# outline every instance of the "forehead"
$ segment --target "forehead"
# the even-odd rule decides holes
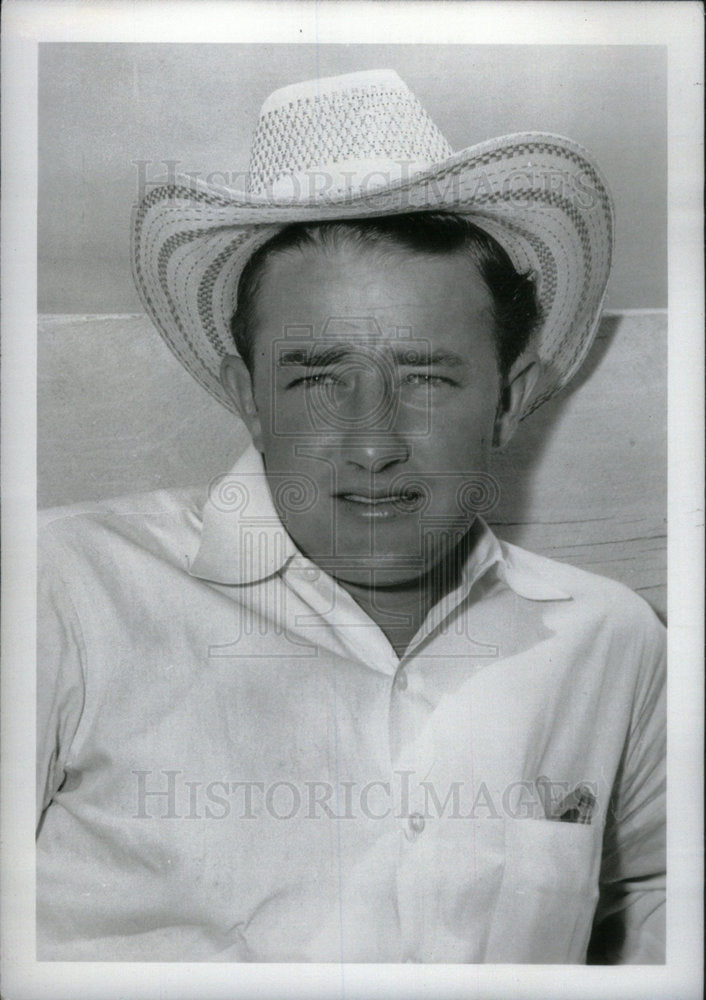
[[[300,334],[344,339],[350,336],[383,339],[394,337],[428,338],[446,329],[470,329],[492,318],[492,300],[487,287],[473,261],[462,252],[445,255],[418,253],[395,247],[345,245],[335,248],[308,246],[274,254],[266,262],[261,280],[257,304],[258,330],[280,335]]]

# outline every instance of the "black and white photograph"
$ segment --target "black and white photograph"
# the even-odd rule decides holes
[[[702,460],[703,279],[698,242],[701,164],[673,156],[678,87],[704,80],[696,44],[686,45],[700,6],[674,3],[687,52],[675,77],[676,31],[659,33],[666,4],[231,3],[165,4],[98,4],[117,25],[113,33],[82,4],[46,5],[76,11],[76,24],[49,20],[25,75],[35,100],[36,157],[23,194],[14,158],[3,189],[13,234],[25,200],[34,198],[33,257],[23,303],[8,287],[21,259],[13,243],[4,270],[4,402],[20,448],[5,427],[5,682],[22,684],[23,722],[11,718],[4,761],[17,810],[6,845],[22,865],[3,863],[17,911],[4,930],[16,985],[6,996],[150,996],[161,982],[164,996],[699,996],[702,862],[694,836],[702,822],[700,719],[703,504],[697,509]],[[2,72],[20,94],[18,26]],[[14,950],[22,937],[29,964],[20,973]],[[522,34],[533,9],[544,35]],[[42,6],[20,1],[8,6],[16,17]],[[646,21],[630,38],[626,13]]]

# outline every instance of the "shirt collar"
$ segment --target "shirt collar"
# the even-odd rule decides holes
[[[293,560],[308,562],[299,551],[280,520],[272,499],[260,453],[250,444],[228,474],[213,481],[202,513],[203,523],[199,548],[188,569],[190,575],[216,583],[228,585],[244,585],[256,583],[277,573]],[[570,595],[536,572],[536,566],[528,564],[521,549],[500,542],[482,518],[478,517],[476,528],[477,537],[464,572],[464,588],[467,592],[479,578],[492,569],[518,596],[537,601],[570,599]]]
[[[199,549],[189,568],[190,575],[218,583],[233,585],[251,584],[267,578],[278,572],[298,551],[277,514],[267,482],[261,455],[251,443],[228,474],[212,481],[202,514],[203,524]]]
[[[539,557],[515,546],[499,541],[488,529],[501,551],[501,558],[498,564],[498,574],[518,596],[535,601],[572,600],[572,595],[555,584],[549,576],[542,575],[538,563]]]

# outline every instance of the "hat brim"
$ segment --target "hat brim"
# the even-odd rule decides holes
[[[132,262],[135,282],[144,306],[171,350],[195,379],[223,405],[236,412],[220,381],[220,359],[235,350],[230,331],[240,273],[255,250],[283,227],[292,223],[362,218],[421,211],[449,211],[465,216],[498,241],[519,271],[535,274],[542,319],[533,344],[541,363],[541,374],[524,416],[566,385],[583,361],[596,333],[612,260],[614,211],[608,187],[588,152],[570,139],[545,133],[520,133],[487,141],[464,150],[406,180],[379,183],[368,190],[306,198],[273,198],[215,186],[187,177],[153,188],[135,208],[132,223]]]

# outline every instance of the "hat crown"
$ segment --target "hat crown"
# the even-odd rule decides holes
[[[393,70],[376,70],[308,81],[276,90],[263,104],[252,146],[249,177],[249,194],[289,201],[316,201],[334,194],[363,193],[408,178],[450,157],[451,147],[401,78]]]
[[[133,220],[133,274],[144,305],[179,360],[225,407],[234,408],[219,379],[222,356],[233,351],[231,324],[240,277],[251,255],[283,226],[418,212],[451,212],[463,215],[499,242],[518,271],[535,275],[542,319],[534,338],[543,371],[524,412],[529,412],[567,383],[583,360],[594,335],[610,271],[613,243],[613,209],[609,190],[591,155],[573,140],[547,133],[527,132],[493,138],[455,153],[400,78],[392,71],[366,72],[288,86],[273,93],[263,106],[253,148],[249,191],[235,190],[185,175],[148,191],[136,207]]]

